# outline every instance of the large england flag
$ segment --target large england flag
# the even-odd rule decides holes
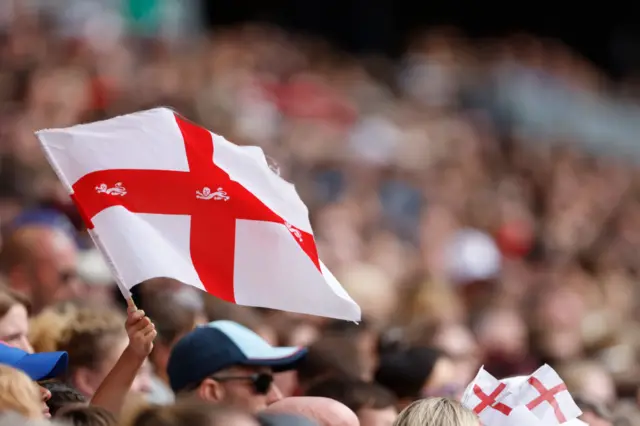
[[[269,167],[263,152],[259,147],[240,147],[163,107],[98,122],[61,129],[49,129],[36,132],[48,159],[78,207],[95,242],[109,262],[122,290],[126,292],[140,282],[157,277],[172,278],[201,289],[224,300],[243,305],[270,308],[355,321],[360,320],[360,309],[319,259],[307,209],[293,186],[274,173]]]

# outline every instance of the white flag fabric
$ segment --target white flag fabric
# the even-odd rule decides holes
[[[553,425],[572,426],[588,426],[577,418],[582,412],[573,400],[564,383],[555,371],[549,365],[544,365],[529,376],[521,376],[499,380],[494,377],[481,367],[477,375],[467,388],[462,399],[462,404],[476,413],[484,426],[549,426]]]
[[[261,149],[257,147],[240,147],[213,133],[188,121],[166,108],[158,108],[98,122],[61,129],[49,129],[35,132],[50,163],[69,191],[98,247],[109,262],[124,293],[140,282],[157,277],[172,278],[206,291],[224,300],[247,306],[263,307],[354,321],[360,321],[360,309],[319,259],[307,209],[293,186],[271,171]]]
[[[481,367],[474,379],[464,392],[461,404],[472,410],[480,419],[483,425],[492,426],[498,426],[504,424],[506,420],[511,414],[514,405],[512,392],[507,384],[498,380]]]

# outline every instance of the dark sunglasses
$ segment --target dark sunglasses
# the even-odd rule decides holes
[[[211,379],[221,382],[236,380],[241,380],[250,381],[252,384],[256,393],[260,395],[266,395],[269,391],[274,380],[273,375],[268,373],[260,373],[246,376],[212,376]]]

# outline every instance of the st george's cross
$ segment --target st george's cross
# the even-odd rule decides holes
[[[464,406],[474,411],[478,416],[483,426],[547,426],[551,425],[576,426],[586,426],[577,418],[582,412],[573,400],[564,383],[555,371],[548,365],[544,365],[529,376],[517,376],[499,380],[481,368],[473,381],[467,388],[461,401]]]
[[[488,408],[498,411],[507,417],[510,414],[512,409],[504,403],[497,400],[499,396],[503,393],[506,388],[506,384],[500,382],[489,394],[485,393],[483,389],[478,385],[474,383],[473,390],[473,394],[481,401],[471,410],[478,415]]]
[[[172,278],[201,289],[224,300],[242,305],[270,308],[355,321],[360,320],[360,310],[319,258],[306,207],[293,186],[271,170],[261,149],[257,147],[241,147],[185,119],[166,108],[156,108],[103,121],[59,129],[42,130],[36,134],[52,167],[70,193],[98,247],[108,261],[123,292],[148,279],[160,277]]]
[[[480,368],[475,378],[467,387],[460,402],[475,413],[480,420],[482,425],[487,426],[498,425],[511,414],[512,407],[509,390],[506,384],[501,382],[487,372],[484,368]]]
[[[546,424],[564,424],[569,420],[581,415],[581,411],[570,395],[566,385],[554,369],[545,364],[538,369],[523,382],[519,396],[519,401],[524,404],[527,408]]]

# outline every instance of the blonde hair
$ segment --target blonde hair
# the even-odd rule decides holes
[[[28,418],[41,418],[43,414],[42,398],[37,384],[30,379],[26,374],[12,367],[5,365],[0,365],[0,412],[5,413],[14,412]]]
[[[447,398],[431,398],[416,401],[409,405],[399,414],[394,423],[394,426],[479,426],[480,422],[476,415],[470,410],[464,407],[457,401]]]
[[[49,352],[58,351],[60,347],[64,331],[68,328],[70,323],[75,319],[78,309],[75,305],[68,303],[67,304],[46,308],[39,314],[30,320],[29,340],[33,347],[35,352]]]
[[[97,369],[105,358],[115,338],[126,336],[125,324],[126,317],[117,310],[106,308],[80,308],[69,322],[66,328],[62,331],[58,350],[68,352],[70,361],[68,373],[72,374],[80,367],[92,369]]]
[[[18,425],[23,426],[69,426],[68,424],[60,422],[54,419],[47,419],[41,418],[35,419],[27,418],[17,413],[13,412],[6,413],[0,414],[0,426],[14,426]]]

